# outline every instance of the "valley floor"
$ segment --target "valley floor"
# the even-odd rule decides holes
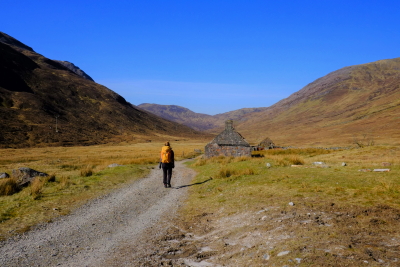
[[[187,195],[187,189],[212,182],[208,180],[192,183],[196,172],[177,161],[174,171],[172,189],[164,188],[161,181],[161,171],[157,168],[152,170],[148,176],[100,198],[94,200],[67,216],[62,217],[52,223],[39,226],[34,230],[0,243],[0,266],[189,266],[193,267],[212,266],[400,266],[400,237],[396,228],[400,220],[400,211],[385,205],[380,205],[367,208],[353,207],[345,207],[330,202],[325,205],[311,205],[307,201],[292,203],[287,203],[286,207],[273,205],[267,206],[249,205],[246,211],[233,213],[226,216],[223,211],[212,213],[203,212],[208,207],[198,207],[199,214],[189,221],[180,217],[178,212]]]
[[[144,250],[148,240],[164,235],[168,227],[163,222],[173,218],[182,202],[188,186],[196,173],[192,170],[186,167],[181,162],[177,162],[173,176],[173,188],[164,188],[162,181],[162,171],[154,168],[147,177],[132,183],[103,197],[94,200],[83,206],[67,216],[61,217],[53,223],[40,225],[34,230],[0,243],[0,266],[120,266],[137,266],[130,256],[137,255],[146,255],[148,251]]]

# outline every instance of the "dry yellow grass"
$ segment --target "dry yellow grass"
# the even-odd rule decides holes
[[[122,185],[123,183],[144,177],[159,160],[159,153],[163,143],[153,143],[73,147],[30,148],[26,149],[0,149],[0,172],[11,173],[13,168],[28,167],[51,175],[47,177],[37,177],[27,188],[22,188],[19,192],[14,179],[4,179],[0,181],[0,239],[4,239],[14,233],[23,231],[40,222],[48,221],[57,216],[69,213],[73,209],[84,203],[89,199],[96,197]],[[205,144],[201,142],[191,141],[171,141],[171,145],[175,152],[176,160],[195,156],[194,149],[203,149]],[[114,163],[124,166],[116,168],[106,168]]]
[[[36,199],[40,197],[43,191],[43,187],[45,183],[45,179],[44,179],[40,177],[36,177],[31,183],[30,186],[31,192],[31,196],[32,194],[33,199]]]
[[[20,167],[29,167],[47,173],[53,173],[57,176],[64,175],[79,175],[81,169],[91,166],[94,173],[105,168],[112,163],[116,163],[121,165],[134,164],[154,164],[158,162],[159,154],[162,143],[149,142],[145,143],[121,145],[109,145],[93,146],[71,147],[32,148],[20,149],[0,149],[0,171],[11,173],[11,169],[16,169]],[[189,157],[194,154],[194,149],[204,149],[204,143],[194,141],[171,141],[171,145],[175,152],[175,156],[177,160]]]
[[[17,192],[18,190],[18,188],[17,183],[15,178],[8,178],[0,180],[0,196],[5,195],[3,196],[11,195]]]

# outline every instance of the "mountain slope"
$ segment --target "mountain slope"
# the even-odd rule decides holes
[[[237,129],[248,139],[256,142],[264,137],[268,136],[277,143],[282,143],[286,145],[319,144],[350,144],[356,140],[365,142],[369,139],[380,142],[399,143],[400,136],[400,58],[396,58],[342,68],[314,81],[299,91],[273,105],[255,116],[251,114],[245,117],[245,121],[237,124]]]
[[[190,128],[158,117],[138,109],[129,103],[122,97],[109,89],[103,86],[81,77],[59,63],[44,57],[34,51],[18,41],[10,40],[10,36],[0,33],[0,38],[6,36],[8,44],[0,42],[0,118],[1,122],[0,135],[0,147],[23,147],[28,146],[97,144],[109,142],[113,140],[151,139],[159,137],[164,139],[170,136],[200,137],[201,135]]]
[[[137,106],[139,108],[145,110],[163,118],[186,125],[196,130],[201,131],[205,131],[215,133],[219,133],[223,129],[225,124],[224,122],[229,119],[240,121],[244,115],[251,113],[256,113],[266,109],[267,108],[245,108],[233,111],[215,115],[209,115],[200,113],[196,113],[186,108],[180,106],[172,105],[164,105],[152,104],[144,103]]]
[[[30,51],[33,52],[35,52],[32,48],[26,45],[14,38],[6,34],[7,33],[0,32],[0,42],[11,45],[15,48],[17,48]]]
[[[186,108],[175,105],[163,105],[143,103],[137,106],[139,108],[145,110],[168,120],[180,123],[188,126],[196,130],[202,131],[211,129],[215,128],[215,124],[217,120],[210,115],[198,113],[196,113]]]
[[[91,81],[94,81],[91,77],[78,67],[73,64],[73,63],[66,61],[62,61],[56,60],[56,61],[76,74],[82,77]]]
[[[349,146],[355,143],[368,143],[375,142],[382,143],[399,144],[400,140],[400,58],[396,58],[342,68],[314,81],[299,91],[271,106],[266,108],[241,109],[213,116],[195,113],[185,108],[173,106],[166,106],[151,104],[144,104],[139,107],[173,121],[178,121],[195,129],[206,131],[212,133],[218,133],[223,129],[224,121],[232,118],[235,122],[235,127],[252,145],[257,143],[269,136],[277,145],[291,145],[295,146],[310,145],[316,146],[337,145]]]

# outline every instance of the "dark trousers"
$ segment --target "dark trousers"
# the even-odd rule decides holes
[[[172,164],[170,163],[162,163],[163,175],[163,183],[169,185],[171,183],[172,169]]]

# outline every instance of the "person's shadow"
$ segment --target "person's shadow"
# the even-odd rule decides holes
[[[203,184],[213,179],[211,176],[210,178],[202,182],[194,183],[193,184],[178,186],[172,188],[177,189],[178,189],[191,186]]]

